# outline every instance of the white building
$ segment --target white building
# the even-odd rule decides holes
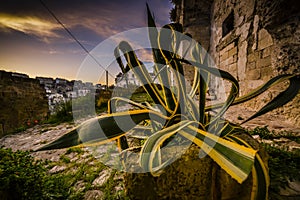
[[[48,97],[48,101],[49,109],[51,113],[55,112],[56,107],[62,103],[64,103],[66,101],[62,94],[54,93],[56,94],[50,94]]]
[[[70,91],[66,92],[67,99],[68,98],[70,99],[77,98],[77,92],[75,91]]]
[[[78,97],[86,96],[87,94],[91,93],[91,90],[87,89],[80,89],[76,91],[78,92],[77,93]]]

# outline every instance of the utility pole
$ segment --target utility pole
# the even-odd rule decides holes
[[[106,69],[106,91],[108,91],[108,71]]]

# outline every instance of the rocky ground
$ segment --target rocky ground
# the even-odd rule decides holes
[[[104,199],[108,198],[116,199],[121,198],[124,193],[122,173],[103,165],[95,156],[85,149],[80,150],[68,149],[63,149],[61,150],[57,150],[37,152],[32,152],[33,156],[38,159],[47,159],[53,162],[52,166],[49,169],[49,173],[71,173],[76,174],[79,170],[83,170],[83,173],[87,173],[85,177],[89,177],[88,174],[94,175],[86,180],[76,180],[73,186],[73,191],[83,193],[83,199]],[[13,149],[14,150],[34,150],[52,141],[66,133],[73,128],[75,125],[71,123],[64,123],[56,126],[48,125],[37,125],[22,132],[15,134],[6,136],[0,139],[0,146]],[[252,129],[259,126],[260,127],[268,126],[269,129],[275,132],[280,132],[285,131],[291,133],[296,136],[300,137],[300,128],[290,123],[283,118],[267,114],[244,124],[242,126],[248,129]],[[239,123],[254,113],[240,106],[234,106],[226,113],[225,117],[231,121]],[[258,141],[271,144],[282,147],[285,146],[290,150],[300,149],[300,144],[292,140],[284,138],[279,138],[276,140],[267,140],[258,136],[254,136]],[[282,194],[290,190],[299,197],[300,195],[300,183],[296,182],[290,182],[291,187],[286,190],[282,190]]]

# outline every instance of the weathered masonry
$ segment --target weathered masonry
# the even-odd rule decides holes
[[[41,87],[38,80],[20,76],[20,74],[16,74],[11,72],[7,72],[0,70],[0,131],[0,138],[4,135],[12,132],[18,129],[18,128],[25,127],[34,123],[38,123],[46,117],[48,112],[48,103],[45,91],[43,87]]]
[[[276,75],[288,73],[300,73],[299,61],[300,55],[300,27],[299,23],[300,15],[300,2],[296,0],[221,0],[176,0],[175,5],[176,21],[182,23],[185,31],[191,34],[195,40],[199,41],[205,49],[207,49],[215,62],[216,66],[229,72],[236,77],[240,84],[240,96],[259,86]],[[300,125],[300,95],[282,108],[272,112],[282,114],[289,120]],[[261,107],[270,99],[280,92],[282,88],[286,87],[285,83],[264,93],[261,97],[246,104],[248,107],[256,110]],[[221,84],[217,81],[213,84],[217,91]],[[225,83],[225,89],[228,90],[228,86]],[[193,73],[187,71],[188,76]]]

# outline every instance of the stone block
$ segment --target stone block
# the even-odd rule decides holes
[[[270,36],[270,35],[267,30],[263,28],[264,29],[259,30],[258,37],[259,40],[261,40]]]
[[[251,70],[247,72],[247,76],[246,76],[248,80],[259,80],[261,77],[261,73],[260,69],[253,69],[255,70]]]
[[[273,40],[270,34],[264,29],[263,29],[259,31],[258,44],[258,49],[261,50],[266,48],[272,45],[273,45]]]
[[[247,57],[247,61],[250,62],[254,62],[259,59],[259,55],[258,57],[259,53],[260,52],[256,52],[249,54]]]
[[[249,90],[252,90],[257,88],[264,84],[264,81],[262,80],[253,80],[251,81],[247,81],[247,86]]]
[[[228,51],[228,57],[230,57],[237,54],[237,47],[235,47],[233,48]]]
[[[271,64],[271,56],[269,56],[258,60],[257,62],[257,66],[258,68],[262,68],[266,67],[271,66],[272,62]]]
[[[274,69],[271,67],[264,67],[266,68],[262,68],[261,71],[261,78],[267,80],[269,80],[274,73]]]
[[[248,70],[252,70],[256,68],[256,62],[251,62],[249,63],[248,61],[247,66],[247,68]]]
[[[236,75],[237,69],[237,63],[233,63],[229,65],[228,70],[230,73],[234,75],[235,73]]]
[[[240,41],[242,41],[246,40],[249,33],[250,24],[252,23],[245,23],[241,28]]]
[[[245,77],[247,58],[247,49],[248,45],[247,41],[243,41],[239,46],[238,57],[238,71],[237,69],[238,73],[238,77],[239,81],[245,80],[246,77]]]
[[[220,67],[221,69],[225,69],[225,67],[229,65],[228,61],[230,61],[228,59],[220,63]]]
[[[220,62],[225,61],[228,57],[228,51],[221,51],[220,54]]]
[[[224,49],[225,51],[229,51],[231,49],[235,47],[235,45],[233,41],[232,43],[228,44]]]
[[[237,62],[237,55],[229,57],[226,61],[229,63],[227,64],[231,64]]]
[[[271,37],[271,39],[267,38],[266,39],[260,40],[259,39],[258,45],[258,49],[261,50],[270,46],[273,45],[273,41]]]
[[[263,49],[262,54],[262,58],[263,58],[267,57],[271,55],[271,47],[266,47],[268,48]]]
[[[257,47],[257,33],[259,25],[259,16],[257,15],[255,15],[253,25],[253,30],[252,35],[253,33],[254,40],[252,48],[252,50],[255,50]]]

